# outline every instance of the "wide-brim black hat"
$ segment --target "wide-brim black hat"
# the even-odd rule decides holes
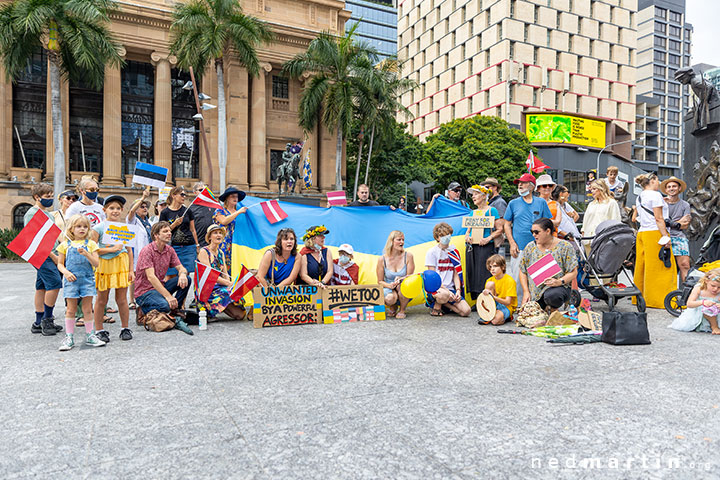
[[[220,201],[225,202],[229,195],[236,194],[238,195],[238,201],[242,201],[246,196],[246,193],[234,187],[228,187],[219,197]]]

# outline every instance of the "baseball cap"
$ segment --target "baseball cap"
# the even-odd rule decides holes
[[[347,253],[351,255],[354,255],[354,251],[353,247],[349,244],[345,243],[347,244],[343,244],[338,247],[338,251],[342,251]]]

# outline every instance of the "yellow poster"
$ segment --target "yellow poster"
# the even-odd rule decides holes
[[[568,115],[550,113],[526,114],[526,134],[531,143],[563,143],[595,148],[603,148],[607,145],[605,141],[606,133],[606,121],[596,120]]]

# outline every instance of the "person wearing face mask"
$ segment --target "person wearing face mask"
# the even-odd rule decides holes
[[[532,174],[526,173],[514,181],[518,188],[519,197],[514,199],[509,202],[504,218],[505,222],[504,226],[505,234],[509,243],[511,256],[509,273],[516,282],[518,303],[522,301],[523,292],[520,283],[520,267],[523,251],[528,244],[534,241],[531,231],[533,222],[541,218],[552,218],[547,202],[543,199],[532,195],[536,180]]]
[[[433,237],[439,243],[428,250],[425,260],[425,265],[427,269],[436,271],[440,275],[441,281],[441,286],[436,293],[428,293],[426,304],[429,308],[431,316],[443,316],[443,307],[464,317],[469,316],[471,309],[463,297],[463,285],[454,260],[460,258],[459,252],[451,243],[453,228],[445,222],[440,222],[433,229]]]
[[[300,280],[298,283],[316,286],[323,289],[330,284],[333,274],[333,269],[328,266],[333,264],[332,253],[324,246],[325,236],[329,234],[329,230],[322,225],[318,226],[313,226],[307,229],[303,237],[305,245],[300,252],[301,257]]]
[[[333,270],[332,285],[357,285],[359,277],[359,266],[353,262],[353,258],[354,250],[352,246],[348,244],[343,244],[338,247],[339,253],[339,258],[333,261]]]
[[[68,218],[79,213],[89,218],[92,228],[106,219],[105,213],[102,206],[97,201],[99,190],[97,182],[88,176],[82,178],[78,185],[77,191],[80,196],[80,200],[73,203],[68,207],[65,213],[65,217]]]

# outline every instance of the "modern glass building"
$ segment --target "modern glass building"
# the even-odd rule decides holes
[[[397,54],[397,10],[393,5],[393,0],[379,0],[375,1],[357,0],[346,0],[345,8],[351,12],[351,18],[346,24],[346,32],[354,23],[359,22],[357,34],[360,39],[369,43],[372,47],[376,48],[382,57],[393,56]]]

